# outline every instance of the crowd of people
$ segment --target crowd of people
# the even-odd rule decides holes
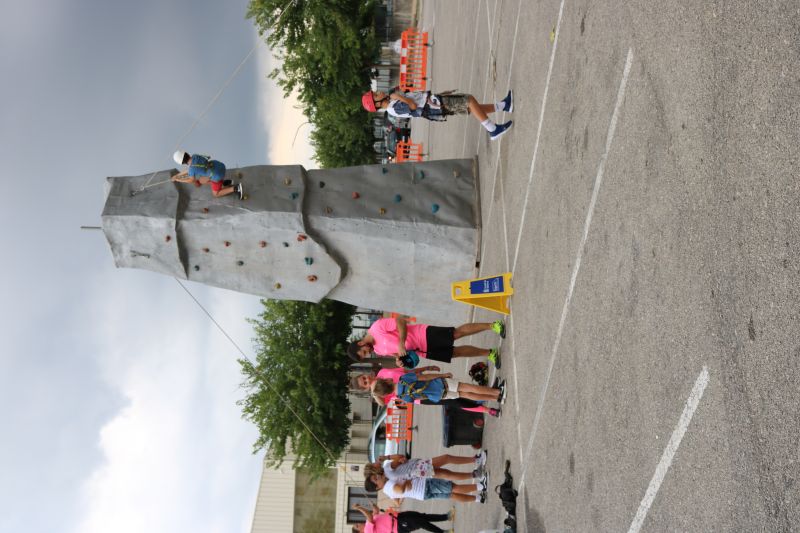
[[[439,405],[448,402],[463,409],[499,416],[506,392],[504,381],[492,387],[456,381],[450,372],[441,372],[440,366],[419,364],[424,360],[447,364],[455,358],[486,357],[500,367],[499,348],[480,348],[468,345],[454,346],[455,340],[489,330],[504,339],[506,327],[502,321],[487,323],[469,323],[456,327],[441,327],[410,322],[406,317],[377,319],[361,339],[351,342],[346,351],[354,362],[362,362],[373,356],[392,358],[398,368],[384,368],[376,373],[366,372],[354,376],[351,381],[352,390],[369,391],[374,401],[380,405],[395,401],[425,405]],[[485,503],[487,494],[486,450],[474,456],[442,455],[430,458],[408,458],[403,455],[379,456],[376,462],[367,464],[364,469],[364,488],[371,492],[381,491],[397,503],[406,498],[416,500],[446,499],[456,503]],[[354,526],[353,533],[406,533],[420,529],[436,533],[445,532],[435,522],[452,521],[454,511],[448,514],[429,514],[410,511],[382,511],[374,504],[372,508],[356,507],[365,517],[366,523]],[[469,471],[458,471],[444,466],[468,465]],[[498,402],[496,407],[487,406],[488,402]]]

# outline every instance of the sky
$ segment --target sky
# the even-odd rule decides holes
[[[0,263],[0,473],[0,533],[249,532],[261,468],[261,454],[252,455],[255,427],[241,419],[236,401],[242,397],[236,351],[174,279],[149,272],[115,268],[102,232],[79,230],[80,225],[98,226],[104,201],[103,184],[107,176],[140,175],[175,167],[170,156],[186,133],[181,149],[212,155],[230,166],[296,163],[313,168],[304,117],[266,75],[275,63],[263,41],[195,128],[191,128],[249,51],[261,41],[251,21],[245,19],[247,1],[131,0],[0,0],[0,73],[0,155],[7,187],[0,201],[3,259]],[[259,313],[258,298],[189,283],[188,287],[249,356],[253,356],[252,331],[245,319]]]

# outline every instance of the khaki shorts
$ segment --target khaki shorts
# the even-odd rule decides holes
[[[458,399],[458,386],[459,382],[454,379],[448,378],[444,378],[445,383],[447,387],[447,391],[445,393],[442,397],[442,399]]]

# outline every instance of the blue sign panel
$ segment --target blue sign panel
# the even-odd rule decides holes
[[[470,282],[470,292],[472,295],[481,294],[500,293],[504,292],[504,286],[503,275]]]

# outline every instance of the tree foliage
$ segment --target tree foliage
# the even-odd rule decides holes
[[[238,402],[243,410],[243,417],[257,425],[260,434],[254,445],[254,453],[265,448],[271,465],[277,465],[290,453],[295,455],[295,466],[319,475],[332,466],[349,442],[348,360],[345,351],[355,307],[327,299],[318,304],[294,301],[262,300],[263,312],[255,319],[249,320],[255,331],[254,343],[257,353],[254,362],[244,359],[239,360],[244,378],[246,397]]]
[[[371,0],[251,0],[246,17],[253,19],[260,32],[283,65],[269,74],[288,95],[295,91],[305,114],[314,127],[311,138],[316,160],[323,168],[369,163],[374,156],[372,149],[372,134],[368,113],[361,108],[360,96],[369,86],[369,66],[378,53],[379,43],[373,28],[375,2]]]

